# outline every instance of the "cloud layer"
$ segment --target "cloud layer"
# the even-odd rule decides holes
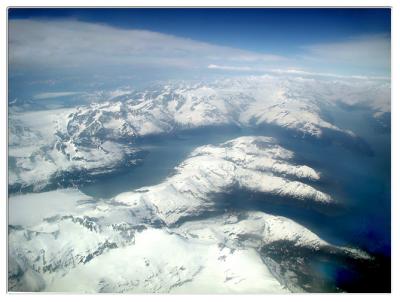
[[[312,45],[304,47],[306,51],[307,61],[313,61],[319,64],[321,63],[325,64],[345,66],[362,70],[374,70],[384,72],[390,71],[391,57],[391,41],[389,35],[382,34],[380,35],[371,35],[352,38],[345,41],[330,43]]]
[[[106,25],[69,20],[48,20],[17,19],[9,21],[9,62],[11,72],[38,75],[51,71],[59,75],[67,74],[80,75],[87,73],[99,76],[104,80],[128,74],[144,77],[147,72],[152,79],[158,74],[148,70],[160,70],[168,74],[182,75],[206,73],[234,73],[267,72],[274,69],[285,70],[301,70],[321,73],[390,76],[390,37],[386,35],[378,35],[357,37],[343,41],[321,44],[303,45],[300,51],[289,56],[251,51],[207,43],[145,30],[126,29],[116,28]]]
[[[56,98],[68,96],[80,94],[80,92],[44,92],[46,93],[41,93],[34,96],[33,98],[38,100]]]
[[[252,52],[244,50],[216,45],[149,31],[119,29],[108,26],[75,21],[48,21],[26,20],[11,20],[9,26],[9,42],[10,50],[9,54],[10,64],[17,66],[44,66],[60,68],[69,68],[96,65],[110,66],[123,65],[150,66],[157,67],[162,66],[180,68],[205,68],[209,65],[224,62],[230,62],[234,64],[264,64],[284,60],[282,56]]]

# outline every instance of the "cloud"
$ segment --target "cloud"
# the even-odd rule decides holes
[[[256,52],[213,44],[145,30],[127,29],[116,28],[106,25],[70,20],[13,19],[9,21],[9,70],[14,82],[24,81],[29,84],[43,82],[44,92],[49,85],[42,81],[50,78],[55,79],[51,90],[68,91],[83,91],[95,87],[99,88],[109,87],[113,89],[128,84],[140,85],[147,82],[177,78],[181,79],[200,78],[223,73],[261,73],[273,70],[291,70],[293,66],[306,72],[325,74],[338,74],[368,76],[390,76],[390,37],[386,35],[363,36],[339,42],[308,45],[285,56],[263,52]]]
[[[390,69],[391,59],[390,61],[391,49],[391,45],[390,36],[386,34],[380,34],[378,35],[366,35],[338,42],[332,43],[317,44],[306,46],[304,47],[305,53],[303,58],[306,62],[331,66],[335,66],[337,68],[349,68],[361,70],[367,70],[382,71],[387,73]]]
[[[273,73],[277,74],[294,75],[302,76],[323,77],[340,78],[364,80],[390,80],[390,78],[389,77],[381,76],[373,76],[351,75],[344,75],[340,74],[330,73],[313,72],[297,69],[271,69],[267,71]]]
[[[52,68],[66,70],[81,68],[102,67],[106,68],[123,66],[144,68],[149,67],[157,67],[185,69],[203,68],[211,64],[229,65],[236,62],[256,65],[285,60],[283,56],[255,52],[234,48],[216,45],[145,30],[125,29],[116,28],[109,26],[70,20],[20,20],[9,20],[9,63],[16,68],[37,68],[41,69]]]
[[[40,93],[35,95],[33,98],[37,100],[48,99],[53,98],[57,98],[66,96],[77,95],[82,93],[80,92],[47,92],[43,93]]]
[[[254,71],[254,68],[251,68],[247,66],[224,66],[212,64],[211,64],[206,67],[209,69],[227,70],[234,71]]]

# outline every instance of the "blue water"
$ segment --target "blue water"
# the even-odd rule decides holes
[[[143,139],[137,143],[137,146],[148,153],[140,165],[122,171],[117,175],[103,177],[95,182],[88,184],[84,184],[79,188],[84,193],[97,198],[110,198],[120,193],[134,190],[144,186],[149,186],[158,184],[174,172],[174,168],[187,158],[191,151],[200,146],[208,144],[219,144],[229,140],[246,134],[248,131],[234,127],[227,127],[223,128],[209,128],[182,132],[178,134]]]
[[[271,127],[260,129],[242,129],[231,127],[217,129],[207,128],[161,137],[150,138],[140,142],[139,146],[148,152],[142,164],[110,177],[105,177],[94,183],[84,185],[80,188],[84,193],[99,198],[109,198],[120,193],[159,183],[174,172],[174,168],[186,158],[194,148],[207,144],[218,144],[243,135],[268,135],[276,137],[281,145],[295,152],[296,156],[294,161],[299,164],[306,164],[322,172],[322,180],[312,185],[329,194],[337,201],[338,206],[323,208],[315,208],[296,203],[285,203],[273,202],[266,197],[251,204],[254,209],[290,218],[304,225],[324,239],[332,243],[357,247],[390,262],[391,240],[391,193],[390,128],[383,131],[377,127],[376,123],[371,117],[371,113],[364,109],[351,110],[339,107],[329,110],[330,118],[339,126],[351,130],[361,137],[368,150],[351,145],[340,143],[340,140],[326,141],[321,142],[309,139],[295,138],[291,135]],[[338,283],[345,282],[358,272],[349,271],[340,263],[322,262],[314,267],[326,278],[334,280]],[[387,264],[381,272],[378,268],[371,280],[362,280],[367,284],[373,283],[373,278],[388,280]],[[226,205],[237,208],[239,203],[243,203],[243,195],[236,194],[236,201],[234,196],[228,196],[232,201]]]

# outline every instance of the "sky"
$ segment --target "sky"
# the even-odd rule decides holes
[[[166,8],[152,9],[65,9],[25,9],[15,8],[9,10],[9,87],[12,96],[17,91],[47,93],[46,86],[51,90],[57,89],[74,90],[102,87],[169,79],[195,79],[219,75],[258,74],[273,71],[365,76],[390,77],[390,9],[367,9],[363,8],[345,9],[280,9],[276,8],[238,9],[217,8],[187,9]]]

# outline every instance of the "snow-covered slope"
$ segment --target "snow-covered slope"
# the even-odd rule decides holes
[[[330,196],[306,184],[302,183],[300,179],[319,179],[319,174],[313,169],[306,166],[298,166],[288,163],[293,153],[277,145],[273,138],[266,137],[241,137],[218,146],[206,146],[195,149],[189,158],[177,167],[177,173],[162,183],[152,187],[145,187],[136,192],[119,194],[114,200],[131,206],[133,213],[138,208],[140,213],[144,207],[158,213],[159,217],[167,224],[174,224],[182,218],[194,216],[201,216],[204,212],[211,211],[215,208],[214,202],[207,197],[211,194],[227,192],[236,188],[265,193],[302,200],[309,199],[319,203],[331,202],[332,200]],[[294,177],[300,180],[290,180],[286,177]]]
[[[300,246],[311,248],[315,253],[328,246],[331,253],[337,253],[348,257],[368,259],[367,255],[357,250],[337,247],[330,245],[308,230],[288,219],[257,212],[247,212],[226,214],[217,218],[188,222],[178,227],[160,227],[150,222],[137,224],[136,218],[130,212],[129,207],[108,203],[97,203],[80,207],[81,212],[77,215],[52,216],[33,227],[14,226],[10,230],[9,276],[10,290],[25,291],[124,292],[179,292],[184,293],[205,292],[238,293],[283,292],[289,291],[261,260],[260,249],[272,243],[284,240],[293,244],[293,248]]]
[[[269,267],[262,250],[273,243],[284,241],[296,247],[306,247],[317,253],[329,247],[329,252],[347,257],[368,259],[368,255],[360,251],[331,245],[304,227],[288,219],[259,212],[244,211],[221,213],[213,193],[224,192],[235,186],[257,192],[264,192],[294,199],[317,203],[331,202],[329,195],[301,182],[305,179],[319,180],[318,172],[309,167],[292,165],[290,160],[294,153],[277,145],[273,138],[266,137],[241,137],[217,146],[208,145],[198,148],[178,167],[175,174],[158,185],[118,195],[110,200],[95,200],[73,189],[16,196],[10,198],[9,255],[9,289],[19,291],[129,292],[227,292],[286,292],[290,290],[301,291],[294,285],[289,287],[276,272],[276,265]],[[215,214],[214,218],[201,218],[206,212]],[[294,181],[286,177],[299,179]]]
[[[334,132],[337,138],[348,140],[357,139],[356,135],[327,119],[325,113],[339,104],[350,106],[361,106],[370,108],[376,118],[390,112],[390,85],[386,82],[361,79],[319,79],[299,77],[288,77],[265,75],[221,80],[210,83],[189,84],[185,83],[167,85],[141,92],[118,93],[115,99],[75,108],[32,112],[11,111],[10,116],[10,173],[9,182],[13,191],[23,190],[27,188],[34,191],[71,184],[71,179],[115,171],[118,167],[134,165],[140,157],[135,144],[137,138],[152,135],[161,135],[185,129],[191,129],[208,126],[235,125],[242,127],[259,127],[270,125],[308,137],[321,138]]]
[[[74,109],[59,109],[53,110],[36,111],[10,114],[9,121],[9,184],[12,192],[23,190],[39,191],[45,188],[55,188],[59,186],[71,185],[75,182],[90,180],[91,175],[108,173],[123,165],[136,164],[138,149],[128,143],[119,143],[116,139],[101,138],[94,136],[90,133],[90,126],[86,129],[86,125],[82,125],[86,132],[86,138],[77,138],[68,136],[68,118]]]

